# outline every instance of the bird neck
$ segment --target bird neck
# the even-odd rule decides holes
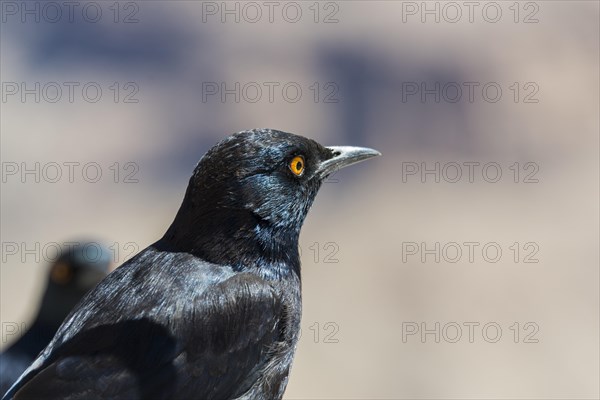
[[[299,231],[273,226],[248,210],[232,209],[214,209],[204,212],[196,208],[191,209],[182,205],[175,219],[163,237],[156,245],[168,251],[187,252],[213,264],[228,265],[239,271],[249,271],[257,273],[266,279],[280,279],[293,274],[300,278],[300,261],[298,247]]]

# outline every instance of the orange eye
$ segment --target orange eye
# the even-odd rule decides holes
[[[297,176],[301,176],[303,173],[305,168],[305,164],[304,159],[302,156],[295,156],[291,161],[289,164],[289,167],[293,174]]]
[[[73,274],[71,268],[67,264],[61,263],[57,263],[52,269],[50,275],[51,279],[56,283],[60,285],[67,284],[71,279]]]

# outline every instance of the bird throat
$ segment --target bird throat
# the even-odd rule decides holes
[[[157,244],[166,250],[178,252],[187,252],[202,259],[215,264],[228,265],[239,271],[256,271],[266,278],[278,279],[293,273],[300,278],[300,261],[298,248],[299,230],[291,229],[273,225],[248,210],[223,208],[203,211],[197,208],[187,207],[183,204],[175,219],[161,240]]]

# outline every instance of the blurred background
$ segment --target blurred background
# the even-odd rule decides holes
[[[135,1],[131,2],[3,2],[0,45],[2,94],[0,113],[2,173],[1,198],[1,350],[17,338],[15,331],[30,323],[40,302],[49,262],[56,250],[73,240],[94,238],[111,249],[115,267],[162,236],[177,211],[195,163],[213,144],[232,132],[265,126],[311,137],[325,145],[357,145],[378,148],[384,156],[336,174],[324,184],[302,231],[303,305],[302,334],[286,395],[286,399],[599,398],[599,4],[591,1],[462,2],[347,1],[248,2]]]

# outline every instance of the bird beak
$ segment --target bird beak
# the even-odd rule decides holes
[[[344,146],[331,146],[327,148],[333,152],[333,157],[322,162],[315,173],[322,179],[342,168],[365,160],[376,156],[380,156],[381,153],[373,149],[368,148]]]

